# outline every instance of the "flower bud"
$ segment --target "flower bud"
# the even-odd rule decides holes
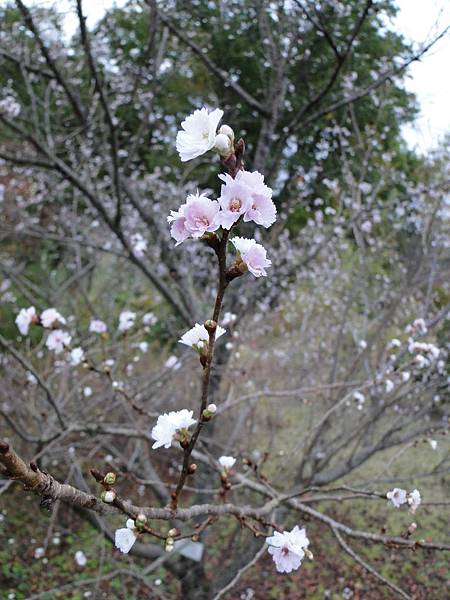
[[[223,134],[227,136],[230,140],[232,144],[234,141],[234,132],[231,127],[225,124],[221,126],[219,130],[219,134]]]
[[[415,532],[417,528],[417,524],[414,522],[413,522],[409,525],[408,529],[408,533],[411,535]]]
[[[109,490],[102,493],[101,498],[105,503],[111,503],[115,500],[116,496],[116,494],[113,490]]]
[[[202,420],[205,422],[209,421],[217,411],[217,406],[212,403],[207,406],[207,407],[202,413]]]
[[[140,513],[141,514],[138,514],[135,521],[137,526],[140,526],[145,525],[146,521],[147,523],[147,518],[144,514]]]
[[[167,551],[168,553],[173,551],[174,549],[174,545],[172,544],[166,544],[165,549],[166,553]]]
[[[232,153],[232,144],[230,139],[226,134],[221,133],[216,136],[214,148],[221,156],[225,157],[229,157]]]
[[[203,340],[199,340],[197,344],[195,344],[195,346],[197,349],[199,353],[201,353],[205,350],[207,346],[207,342]]]
[[[108,472],[105,476],[103,480],[104,483],[108,485],[113,485],[116,481],[116,477],[115,473],[111,472]]]
[[[213,332],[217,327],[217,323],[213,320],[211,319],[209,319],[205,321],[204,325],[208,332],[209,333]]]
[[[189,475],[193,475],[197,470],[197,464],[193,463],[189,465],[188,469],[188,473]]]
[[[175,528],[173,528],[168,531],[168,537],[171,538],[175,537],[178,533],[178,530]]]
[[[305,555],[309,558],[307,559],[313,560],[314,557],[312,552],[308,549],[306,548],[304,549]]]

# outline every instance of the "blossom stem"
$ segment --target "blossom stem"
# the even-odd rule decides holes
[[[216,328],[209,330],[209,339],[207,353],[203,363],[203,369],[201,399],[201,404],[199,412],[199,418],[195,429],[188,444],[184,449],[184,455],[181,473],[175,490],[171,496],[171,508],[175,511],[177,510],[179,498],[185,484],[189,471],[189,463],[191,455],[204,424],[202,415],[208,404],[209,388],[212,362],[214,351]],[[223,234],[218,244],[212,245],[218,260],[218,287],[214,307],[212,320],[218,324],[225,291],[230,281],[227,275],[226,257],[227,251],[227,245],[231,230],[224,229]],[[232,177],[235,178],[241,166],[244,144],[240,139],[237,145],[238,151],[234,154],[224,163]]]
[[[202,381],[201,403],[198,422],[189,442],[188,446],[184,450],[184,456],[181,474],[176,489],[172,494],[171,507],[174,511],[177,509],[178,501],[188,475],[190,457],[199,436],[204,423],[202,415],[208,404],[209,388],[212,362],[214,351],[216,329],[209,330],[209,337],[208,348],[204,363]],[[217,323],[220,315],[224,294],[229,282],[226,275],[226,252],[228,239],[230,232],[225,230],[221,239],[215,251],[217,256],[219,276],[218,287],[214,307],[212,320]]]

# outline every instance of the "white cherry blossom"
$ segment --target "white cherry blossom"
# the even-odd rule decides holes
[[[115,545],[122,553],[126,554],[130,551],[136,540],[137,536],[135,524],[131,518],[126,521],[126,527],[115,530]]]
[[[422,499],[419,490],[415,489],[413,491],[409,493],[407,498],[407,502],[410,508],[410,513],[414,514],[421,503]]]
[[[186,409],[183,409],[179,411],[173,411],[160,415],[157,420],[157,424],[153,427],[151,435],[155,441],[152,447],[154,449],[164,446],[166,448],[170,448],[172,444],[175,434],[182,429],[187,429],[196,423],[196,421],[193,417],[193,412]]]
[[[70,365],[75,366],[79,365],[84,359],[85,357],[83,349],[80,347],[75,347],[70,353]]]
[[[60,329],[56,329],[51,331],[45,343],[48,349],[52,351],[56,354],[60,354],[64,349],[64,348],[69,346],[72,338],[68,333]]]
[[[217,109],[210,112],[205,108],[196,110],[181,123],[182,130],[178,131],[176,142],[176,148],[179,153],[182,162],[186,162],[203,154],[212,149],[215,145],[216,135],[218,124],[223,115],[223,110]]]
[[[136,313],[126,310],[120,313],[119,317],[119,321],[118,330],[121,332],[125,332],[133,327],[136,319]]]
[[[197,323],[180,338],[179,343],[184,344],[193,348],[201,350],[208,343],[209,339],[209,334],[205,326]],[[223,328],[217,325],[215,337],[216,340],[222,336],[227,331]]]
[[[47,328],[51,328],[55,323],[66,324],[66,320],[55,308],[50,308],[43,311],[40,317],[40,321],[43,327]]]
[[[229,470],[233,467],[236,462],[235,458],[231,456],[221,456],[218,460],[220,464],[224,469],[225,470]]]
[[[15,322],[19,330],[22,335],[27,335],[31,324],[39,321],[37,316],[35,306],[30,307],[21,309],[16,318]]]
[[[83,551],[79,550],[75,553],[75,562],[76,562],[78,566],[82,567],[86,566],[87,562],[87,558]]]
[[[397,508],[406,503],[407,499],[407,493],[404,489],[398,488],[393,488],[391,491],[387,492],[386,496],[388,500],[390,500],[394,507]]]

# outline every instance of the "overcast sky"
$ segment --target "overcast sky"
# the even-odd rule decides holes
[[[413,63],[409,69],[409,76],[406,87],[417,95],[420,106],[420,115],[415,124],[404,129],[404,135],[409,145],[423,152],[436,145],[445,132],[450,130],[450,31],[445,38],[439,41],[433,49],[428,52],[421,62]],[[428,41],[438,32],[450,24],[450,0],[396,0],[401,10],[392,26],[409,40],[419,43]],[[102,15],[106,8],[114,4],[121,5],[125,4],[127,0],[90,0],[84,2],[84,10],[88,20],[88,25],[92,26]],[[67,23],[68,32],[75,31],[77,24],[75,16],[70,14],[70,0],[59,0],[56,4],[58,9],[68,10]],[[37,0],[35,4],[46,5],[55,4],[52,0]],[[28,6],[33,2],[27,1]]]
[[[409,77],[406,87],[417,95],[420,105],[421,113],[414,126],[408,126],[404,131],[405,137],[410,145],[424,151],[434,146],[446,131],[450,131],[450,30],[427,54],[422,61],[413,63],[409,69]],[[422,42],[432,38],[438,32],[444,30],[446,26],[450,25],[450,0],[396,0],[401,10],[395,22],[399,32],[403,33],[408,39],[418,42]]]

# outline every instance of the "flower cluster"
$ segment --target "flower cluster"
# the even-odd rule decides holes
[[[266,541],[269,546],[268,551],[271,554],[276,566],[277,571],[281,573],[288,573],[299,568],[307,550],[309,544],[309,540],[306,535],[305,529],[295,526],[291,531],[275,532],[273,536],[267,538]]]
[[[229,230],[241,220],[245,222],[253,222],[266,228],[270,227],[276,220],[276,208],[272,198],[272,189],[264,183],[264,177],[261,173],[238,170],[234,177],[226,172],[218,175],[223,183],[218,200],[213,200],[207,196],[198,192],[194,195],[188,195],[185,203],[181,205],[177,211],[171,211],[167,219],[171,226],[171,234],[177,245],[188,239],[198,239],[208,234],[212,234],[220,229]],[[218,109],[211,112],[204,108],[195,112],[182,122],[182,129],[177,136],[177,149],[183,162],[201,155],[214,148],[226,159],[234,153],[234,133],[229,126],[223,125],[217,134],[218,124],[224,113]],[[253,239],[233,238],[231,241],[240,254],[236,263],[244,265],[243,273],[246,269],[258,278],[267,275],[266,269],[271,263],[264,248]]]
[[[414,354],[414,363],[420,368],[424,368],[428,367],[438,359],[440,354],[440,349],[432,343],[421,342],[417,342],[411,339],[410,338],[408,345],[408,349],[411,354]]]
[[[56,354],[60,354],[64,350],[69,348],[72,339],[71,334],[57,327],[66,324],[66,320],[56,309],[52,308],[45,309],[39,316],[34,306],[20,310],[15,320],[17,327],[22,335],[28,335],[29,329],[31,325],[39,325],[44,328],[53,330],[49,334],[45,343],[46,347]],[[71,364],[78,364],[81,360],[79,352],[80,348],[70,359]]]
[[[387,499],[392,503],[395,508],[401,508],[399,507],[406,503],[409,505],[411,514],[414,514],[421,503],[421,495],[419,491],[415,489],[408,494],[406,490],[399,488],[394,488],[386,494]]]

